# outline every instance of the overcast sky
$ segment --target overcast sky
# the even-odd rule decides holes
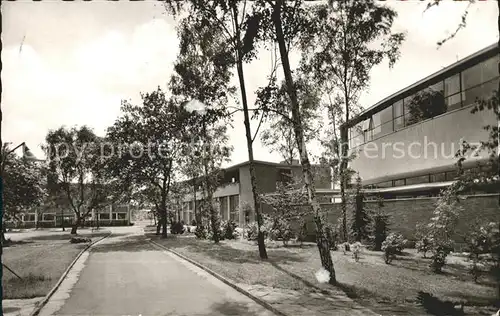
[[[2,139],[17,144],[25,141],[39,159],[43,156],[40,147],[48,130],[64,125],[90,125],[100,136],[120,113],[120,101],[126,98],[138,103],[140,93],[154,90],[157,86],[166,87],[177,52],[178,41],[175,29],[175,21],[165,13],[163,7],[155,2],[112,1],[108,2],[46,2],[2,2],[2,101],[3,118],[2,127]],[[455,29],[467,4],[453,1],[445,1],[423,14],[427,1],[386,2],[397,11],[399,16],[395,24],[395,30],[407,32],[407,39],[401,48],[402,56],[392,70],[385,63],[373,69],[370,89],[363,94],[361,100],[363,106],[368,107],[389,95],[442,68],[497,41],[497,4],[493,1],[478,2],[471,7],[467,27],[439,50],[436,43]],[[263,51],[258,60],[246,66],[247,90],[251,92],[266,84],[270,68],[269,54]],[[233,148],[232,163],[238,163],[248,160],[242,114],[234,116],[234,130],[230,132]],[[255,148],[255,159],[277,161],[283,160],[277,155],[271,153],[257,141]],[[248,98],[251,105],[255,99],[253,92]]]

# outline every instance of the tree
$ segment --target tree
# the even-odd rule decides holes
[[[242,3],[235,1],[187,1],[184,6],[189,16],[183,20],[198,30],[204,29],[205,32],[217,37],[217,42],[223,44],[216,46],[215,62],[229,68],[236,67],[239,83],[244,116],[245,132],[247,144],[252,192],[253,206],[257,216],[258,228],[258,246],[261,259],[267,259],[267,254],[265,246],[264,234],[259,231],[262,224],[262,217],[260,213],[259,199],[253,153],[253,143],[257,135],[258,127],[253,137],[250,125],[250,118],[245,84],[244,63],[252,60],[256,55],[255,50],[260,24],[260,15],[253,15],[247,14],[247,0]],[[167,1],[171,10],[177,14],[183,5],[176,1]],[[191,33],[183,32],[193,40],[200,40]],[[202,41],[207,43],[206,37],[202,37]]]
[[[364,239],[368,239],[370,235],[370,229],[371,219],[367,209],[366,210],[365,197],[362,191],[361,179],[358,174],[356,182],[356,190],[354,196],[353,214],[352,218],[351,227],[351,233],[355,240],[355,241],[360,242]]]
[[[375,1],[330,1],[329,5],[319,5],[314,8],[314,18],[312,28],[315,29],[315,36],[306,37],[305,52],[305,66],[314,76],[316,80],[328,97],[328,111],[330,122],[337,123],[337,127],[351,119],[353,114],[359,110],[358,100],[361,92],[369,85],[371,69],[387,58],[391,68],[399,56],[399,47],[404,39],[403,33],[391,33],[393,22],[397,15],[395,11]],[[344,134],[336,145],[340,146],[340,159],[338,168],[340,185],[342,216],[342,232],[344,240],[347,240],[347,217],[346,190],[351,181],[348,169],[348,149],[347,134]]]
[[[71,128],[61,127],[59,129],[49,131],[46,137],[46,143],[44,146],[50,164],[62,191],[75,214],[76,219],[71,230],[71,234],[76,234],[78,227],[89,214],[92,209],[100,203],[96,197],[98,188],[93,171],[99,158],[99,147],[98,138],[91,129],[85,126],[79,128],[75,127]]]
[[[128,181],[141,191],[141,195],[149,197],[155,207],[160,219],[157,228],[157,234],[161,231],[162,237],[167,237],[167,222],[168,216],[167,201],[174,174],[173,170],[181,152],[185,124],[188,114],[184,108],[175,98],[167,98],[164,92],[160,88],[150,93],[142,94],[142,105],[138,106],[125,101],[122,104],[122,114],[107,131],[107,137],[110,141],[109,165],[112,175],[124,183]]]
[[[19,216],[21,212],[24,212],[41,206],[46,195],[45,184],[47,183],[43,177],[41,168],[34,163],[23,158],[19,158],[13,154],[9,155],[4,155],[10,150],[5,144],[2,149],[4,154],[2,156],[6,159],[2,162],[4,187],[3,194],[4,207],[3,220],[20,220]],[[5,241],[4,233],[2,230],[2,242]]]
[[[304,6],[302,1],[269,1],[261,0],[254,3],[255,10],[260,14],[262,25],[260,34],[269,41],[278,43],[281,60],[282,69],[284,74],[286,90],[290,101],[291,125],[292,125],[303,171],[305,189],[307,193],[307,199],[312,211],[316,227],[317,245],[319,250],[322,266],[329,272],[329,282],[333,284],[336,283],[335,272],[330,252],[328,240],[326,239],[324,231],[324,214],[316,197],[316,193],[309,155],[306,146],[306,122],[302,114],[298,94],[289,59],[289,49],[302,35],[305,36],[311,35],[309,25],[308,8]]]
[[[272,223],[270,234],[275,239],[281,239],[286,247],[288,241],[293,237],[294,233],[293,234],[292,224],[298,222],[311,212],[303,207],[306,202],[306,195],[303,186],[292,179],[289,183],[283,182],[278,183],[276,193],[261,196],[261,200],[272,207],[272,212],[268,214],[269,218]]]
[[[383,199],[379,197],[378,202],[378,206],[373,217],[373,242],[375,251],[381,251],[383,242],[385,241],[389,233],[389,215],[384,212],[383,209],[384,204],[383,203]]]

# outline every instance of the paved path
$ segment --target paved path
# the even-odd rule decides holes
[[[275,315],[250,299],[199,269],[173,255],[158,249],[148,243],[140,227],[112,228],[119,237],[111,237],[99,243],[81,257],[68,277],[41,312],[39,316],[52,315],[144,315],[263,315]]]

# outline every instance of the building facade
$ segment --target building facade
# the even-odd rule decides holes
[[[67,208],[44,210],[41,208],[27,211],[19,214],[18,216],[18,220],[12,221],[7,221],[5,224],[7,228],[26,228],[45,227],[43,228],[60,227],[63,225],[63,220],[66,227],[71,226],[76,220],[76,216],[72,209]],[[104,207],[101,211],[92,210],[88,215],[83,225],[88,226],[97,226],[98,223],[101,226],[127,226],[131,224],[131,209],[129,204],[114,204]]]
[[[355,153],[356,157],[350,163],[350,167],[359,172],[363,185],[373,188],[392,188],[416,185],[431,187],[437,184],[452,181],[456,175],[456,153],[461,147],[462,140],[472,144],[477,144],[488,139],[489,132],[482,127],[489,125],[495,126],[499,123],[492,110],[485,110],[472,114],[471,111],[479,100],[488,100],[498,88],[499,78],[498,74],[499,50],[498,45],[494,44],[437,72],[390,96],[371,107],[343,126],[344,139],[348,139],[350,151]],[[463,168],[476,168],[487,161],[488,155],[485,151],[467,156]]]
[[[220,216],[224,220],[232,220],[240,226],[244,225],[248,222],[255,222],[255,213],[253,210],[249,162],[245,162],[227,168],[222,170],[219,185],[214,195]],[[285,182],[293,178],[300,182],[303,178],[302,173],[302,166],[296,161],[290,164],[284,162],[280,163],[267,162],[263,161],[254,161],[258,191],[262,194],[270,193],[275,191],[279,182]],[[194,182],[197,187],[196,203],[195,203],[194,194],[191,189],[189,194],[184,195],[182,209],[176,212],[176,220],[181,220],[187,224],[191,224],[195,218],[195,204],[198,208],[201,203],[202,196],[201,179],[198,182],[191,179],[183,183],[192,189]],[[318,175],[315,179],[315,186],[321,188],[331,188],[330,177],[328,169],[321,169],[317,166],[312,167],[318,170]],[[262,204],[263,212],[265,212],[269,206]]]

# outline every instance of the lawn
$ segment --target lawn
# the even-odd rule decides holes
[[[4,299],[25,299],[44,296],[53,288],[61,276],[76,256],[87,245],[83,244],[72,244],[69,242],[70,236],[69,232],[66,234],[48,234],[25,239],[18,242],[14,242],[11,246],[4,248],[4,252],[2,258],[5,265],[19,275],[22,279],[18,278],[8,270],[4,269],[3,283]],[[96,239],[108,233],[104,231],[92,234],[83,234],[80,236],[87,236]]]
[[[360,304],[384,315],[421,315],[425,313],[415,301],[418,291],[428,292],[441,299],[463,302],[474,307],[465,307],[466,313],[491,315],[493,310],[491,306],[495,301],[496,290],[488,280],[480,280],[480,284],[475,284],[467,273],[464,259],[452,256],[442,275],[437,275],[428,270],[429,259],[423,259],[411,249],[389,265],[385,264],[381,253],[364,250],[359,262],[355,262],[349,253],[345,254],[340,251],[332,252],[339,287],[334,287],[319,284],[314,275],[321,265],[317,249],[314,244],[299,246],[284,247],[278,243],[268,243],[269,261],[264,263],[259,260],[257,247],[254,243],[243,241],[224,241],[219,245],[189,237],[174,237],[157,241],[205,265],[216,272],[237,282],[252,285],[257,284],[288,289],[304,289],[308,286],[302,280],[323,288],[327,288],[334,291],[343,291]]]

